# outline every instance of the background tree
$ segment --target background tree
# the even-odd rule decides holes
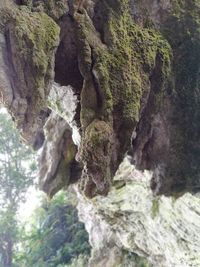
[[[35,165],[33,162],[33,155],[30,149],[27,148],[20,140],[20,136],[18,132],[15,128],[14,124],[8,114],[0,113],[0,264],[4,267],[12,267],[13,249],[17,241],[18,226],[16,217],[18,209],[20,205],[25,199],[25,194],[30,185],[33,183],[33,174],[35,169]]]
[[[84,228],[84,224],[78,221],[77,210],[70,200],[66,196],[66,191],[58,194],[49,202],[44,198],[40,207],[36,209],[35,213],[32,218],[32,226],[27,235],[24,236],[24,240],[22,242],[22,250],[16,259],[16,267],[56,267],[73,266],[83,267],[88,266],[87,263],[88,257],[90,253],[90,246],[88,240],[88,234]],[[78,265],[74,265],[77,263],[78,261]]]
[[[61,193],[55,196],[50,202],[43,198],[41,205],[35,212],[32,217],[32,225],[27,233],[26,228],[21,226],[18,220],[18,211],[20,206],[26,199],[26,193],[28,188],[33,184],[36,166],[34,160],[34,156],[30,149],[23,144],[20,140],[20,136],[8,114],[0,113],[0,267],[64,267],[69,265],[83,267],[87,266],[87,259],[90,252],[90,246],[88,242],[88,236],[83,224],[78,221],[77,211],[73,202],[73,195],[70,194],[70,202],[65,193]]]

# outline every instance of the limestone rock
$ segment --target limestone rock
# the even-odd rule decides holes
[[[188,0],[182,2],[163,0],[158,2],[153,0],[143,1],[72,1],[18,1],[16,6],[13,1],[6,1],[1,8],[2,17],[1,22],[2,33],[1,40],[1,97],[12,114],[24,138],[36,148],[41,147],[44,137],[42,128],[49,114],[47,99],[53,80],[62,86],[55,95],[51,95],[51,101],[57,113],[69,123],[66,117],[69,102],[74,100],[69,98],[66,106],[60,97],[64,88],[71,88],[78,100],[74,115],[74,121],[70,123],[75,132],[80,134],[76,143],[78,147],[77,159],[83,164],[83,169],[81,185],[89,197],[108,192],[115,172],[126,153],[131,155],[137,168],[153,171],[151,186],[156,194],[170,194],[183,191],[197,191],[199,187],[199,148],[198,143],[199,121],[199,84],[198,80],[199,56],[199,6],[197,0],[190,5]],[[106,144],[104,149],[95,142],[93,134],[97,123],[100,139]],[[92,146],[97,155],[90,156]],[[58,37],[59,32],[57,24],[61,27],[60,41]],[[107,164],[99,160],[105,156]],[[57,109],[61,105],[62,115]],[[103,133],[105,129],[109,129],[107,135]]]
[[[54,112],[52,112],[47,121],[44,128],[45,130],[45,141],[40,153],[39,162],[39,179],[40,187],[47,195],[51,197],[61,189],[61,188],[66,187],[71,183],[75,182],[81,177],[80,168],[75,160],[75,156],[77,152],[77,149],[72,140],[72,134],[71,129],[68,123]]]
[[[77,152],[77,148],[80,144],[80,134],[77,126],[74,120],[75,113],[78,101],[76,96],[70,86],[61,86],[57,83],[53,83],[48,98],[48,105],[52,112],[47,121],[44,127],[45,135],[45,141],[41,151],[40,159],[38,160],[40,169],[39,172],[40,188],[44,191],[51,197],[61,189],[61,188],[66,187],[71,183],[76,182],[81,177],[81,168],[79,163],[75,159]]]
[[[53,110],[53,111],[67,122],[71,128],[73,141],[78,147],[80,144],[81,139],[78,127],[74,119],[78,102],[77,96],[75,95],[72,87],[68,86],[59,86],[58,84],[54,83],[53,84],[49,94],[48,100],[48,104],[49,108]]]
[[[0,35],[0,77],[1,83],[0,87],[1,95],[1,102],[8,106],[10,106],[13,100],[13,95],[12,88],[9,76],[9,70],[7,62],[6,64],[5,56],[7,51],[6,50],[6,42],[5,37],[1,32]]]
[[[57,21],[60,18],[66,13],[69,11],[68,2],[67,0],[51,0],[47,1],[35,0],[23,0],[23,3],[28,5],[30,8],[31,6],[34,11],[42,11],[46,13],[55,20]]]
[[[99,194],[106,194],[113,182],[113,176],[127,152],[138,169],[152,171],[151,187],[155,194],[171,195],[187,191],[194,192],[199,191],[200,177],[199,157],[200,153],[199,141],[200,119],[199,101],[200,97],[199,82],[200,42],[199,33],[200,25],[198,0],[190,1],[151,0],[145,1],[119,0],[51,1],[7,1],[1,4],[1,16],[0,27],[2,35],[1,40],[0,58],[1,98],[7,106],[26,140],[36,148],[41,147],[44,138],[43,127],[50,113],[48,99],[50,89],[54,81],[61,86],[51,100],[54,106],[61,106],[62,111],[59,115],[66,120],[67,108],[60,96],[64,88],[71,88],[78,99],[71,127],[79,131],[78,150],[76,158],[82,165],[82,177],[80,186],[89,198]],[[61,30],[59,35],[59,25]]]
[[[1,38],[2,42],[1,49],[2,66],[1,73],[3,73],[1,84],[5,84],[7,86],[1,86],[2,99],[5,105],[9,110],[12,116],[15,120],[18,128],[21,130],[23,138],[30,144],[34,146],[37,138],[38,130],[42,128],[47,115],[46,114],[46,96],[48,93],[51,86],[54,75],[54,58],[55,50],[58,45],[59,39],[59,28],[52,19],[48,17],[45,13],[33,13],[25,7],[21,8],[14,6],[14,12],[11,5],[10,9],[1,8],[1,14],[9,14],[4,21],[4,28],[2,29]]]
[[[199,143],[200,121],[200,81],[199,77],[200,63],[200,9],[199,0],[184,0],[180,1],[164,0],[68,0],[50,1],[32,0],[0,1],[0,100],[8,109],[21,132],[22,137],[36,149],[42,148],[40,160],[40,187],[51,197],[62,188],[78,181],[76,186],[80,201],[79,208],[80,218],[85,222],[93,249],[90,267],[104,266],[111,267],[139,266],[172,267],[198,267],[200,263],[199,236],[199,194],[193,194],[200,190],[200,147]],[[117,173],[116,172],[125,155],[127,156]]]
[[[200,263],[199,235],[198,234],[200,226],[200,198],[199,194],[195,195],[188,193],[177,199],[172,197],[155,197],[152,193],[150,186],[150,182],[152,174],[147,171],[142,172],[135,169],[134,165],[131,165],[127,157],[120,167],[114,178],[115,182],[107,197],[98,196],[89,200],[79,194],[79,214],[80,218],[85,224],[90,236],[90,241],[93,248],[92,257],[89,267],[97,266],[101,267],[106,266],[127,266],[125,265],[120,265],[120,261],[124,261],[127,253],[122,253],[123,250],[130,253],[135,253],[139,256],[149,260],[146,266],[161,267],[197,267]],[[121,187],[117,186],[120,180],[125,182]],[[133,267],[136,263],[132,262],[129,266]]]
[[[62,178],[60,179],[55,179],[58,168],[61,161],[62,155],[61,151],[62,151],[64,140],[63,142],[63,137],[66,130],[70,131],[68,124],[64,120],[54,113],[52,113],[45,125],[45,140],[39,160],[40,164],[40,169],[39,173],[40,181],[40,186],[49,196],[54,190],[54,188],[61,188],[63,184]]]

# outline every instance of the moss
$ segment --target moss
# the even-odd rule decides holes
[[[92,77],[91,77],[85,81],[81,92],[81,117],[80,115],[81,124],[84,130],[96,117],[97,109],[97,98],[96,94],[95,89],[92,82]]]
[[[61,160],[57,168],[57,170],[54,176],[53,178],[52,176],[52,181],[49,182],[49,186],[47,183],[45,190],[45,186],[43,186],[43,190],[48,194],[48,197],[52,198],[57,192],[63,188],[68,186],[70,182],[70,171],[69,167],[71,167],[67,164],[66,164],[65,160]]]
[[[109,13],[108,18],[106,22],[107,32],[106,36],[109,36],[106,41],[109,45],[109,49],[103,49],[95,50],[96,54],[96,62],[95,67],[99,73],[101,87],[104,94],[105,101],[103,111],[104,119],[107,120],[112,117],[113,111],[117,113],[118,120],[120,119],[122,123],[121,128],[123,129],[128,133],[123,136],[128,143],[133,130],[140,118],[141,101],[149,86],[149,77],[156,66],[156,62],[158,58],[160,62],[159,71],[160,87],[157,93],[155,91],[155,110],[160,108],[162,104],[162,94],[166,87],[166,81],[168,81],[171,74],[171,49],[167,41],[154,29],[142,28],[138,25],[134,23],[130,14],[129,1],[124,1],[119,2],[114,11],[108,7]],[[127,148],[130,143],[124,146]],[[121,140],[123,144],[125,140]]]
[[[54,51],[58,44],[59,38],[59,28],[54,21],[44,13],[32,12],[28,9],[26,7],[22,7],[16,11],[14,18],[12,18],[12,22],[9,27],[10,34],[13,43],[12,47],[14,55],[14,66],[18,73],[18,77],[20,81],[24,81],[24,85],[35,89],[32,91],[33,95],[33,101],[36,106],[42,106],[46,100],[45,101],[46,89],[49,81],[51,77],[52,79],[53,55]],[[31,67],[31,73],[27,74],[29,75],[28,80],[25,76]],[[25,84],[26,79],[28,84]],[[27,89],[24,89],[25,92]]]
[[[150,265],[147,260],[143,257],[140,256],[136,254],[131,252],[127,252],[126,250],[121,251],[123,252],[122,263],[120,263],[118,267],[126,267],[130,266],[143,267],[150,267]]]
[[[79,39],[81,39],[80,49],[81,65],[81,71],[84,77],[86,73],[90,73],[92,68],[91,51],[92,49],[94,60],[93,67],[98,74],[100,84],[104,100],[103,106],[101,112],[102,118],[106,121],[111,120],[114,109],[120,109],[120,114],[118,114],[123,120],[124,127],[134,127],[139,120],[140,108],[140,102],[144,93],[147,82],[153,68],[155,67],[156,57],[159,56],[162,63],[161,70],[161,76],[163,80],[163,90],[165,80],[170,74],[171,51],[169,45],[158,32],[152,29],[147,29],[141,28],[134,23],[129,12],[129,1],[117,1],[114,11],[105,2],[105,9],[107,9],[106,34],[109,38],[108,43],[108,49],[102,44],[92,24],[87,16],[75,15],[79,25]],[[112,7],[114,4],[110,3]],[[87,69],[84,70],[82,66]]]
[[[159,199],[158,198],[154,198],[152,202],[152,209],[151,207],[152,219],[154,219],[156,217],[159,212]]]
[[[58,19],[62,16],[67,12],[68,6],[67,1],[63,0],[44,0],[42,4],[44,5],[44,9],[46,13],[54,19]],[[42,3],[39,1],[38,1],[38,2]],[[37,4],[36,2],[35,5]]]
[[[50,198],[52,198],[59,190],[63,188],[67,188],[73,181],[74,180],[76,181],[78,173],[75,172],[78,171],[78,170],[75,164],[75,157],[77,152],[77,148],[75,144],[73,142],[71,135],[71,130],[66,130],[64,140],[65,138],[65,142],[63,145],[63,151],[60,162],[59,163],[57,167],[56,171],[54,175],[49,183],[47,183],[46,190],[46,191]]]
[[[27,0],[22,0],[22,4],[27,6],[30,10],[35,11],[44,12],[49,16],[51,17],[56,21],[65,14],[68,10],[68,4],[66,0]]]
[[[91,20],[85,11],[83,11],[83,14],[77,13],[75,15],[76,22],[77,28],[77,33],[79,56],[78,54],[79,60],[79,68],[81,73],[84,78],[84,82],[83,87],[81,93],[81,124],[84,130],[94,119],[98,118],[101,119],[101,111],[98,104],[99,99],[99,95],[98,88],[95,87],[94,79],[95,79],[93,71],[94,71],[96,59],[95,54],[97,50],[102,52],[104,45],[102,44]]]
[[[15,16],[15,12],[17,11],[16,5],[12,2],[11,3],[9,2],[10,3],[5,3],[0,6],[0,32],[4,33],[5,31],[5,27],[11,20],[12,22],[13,17]]]
[[[59,28],[46,14],[42,13],[33,13],[24,8],[17,12],[15,19],[15,26],[14,33],[17,38],[18,42],[16,44],[20,52],[21,56],[27,57],[32,50],[33,56],[33,62],[36,67],[41,74],[45,74],[48,66],[48,53],[50,53],[54,47],[56,47],[58,43]]]
[[[84,145],[82,147],[81,156],[82,160],[85,164],[88,177],[87,184],[85,190],[87,196],[90,197],[94,196],[96,192],[102,194],[107,194],[110,186],[111,176],[110,166],[113,150],[113,131],[111,127],[103,121],[94,120],[86,129],[83,140],[82,141]]]
[[[164,94],[171,72],[171,49],[167,41],[155,29],[143,28],[133,22],[130,12],[129,1],[125,0],[121,1],[103,1],[100,7],[104,9],[105,20],[104,23],[104,41],[97,32],[92,22],[84,10],[82,14],[76,12],[75,17],[77,25],[77,33],[79,52],[79,65],[81,73],[84,78],[84,82],[81,94],[81,122],[84,135],[84,144],[82,144],[82,154],[83,160],[87,166],[88,170],[98,166],[98,172],[97,177],[101,176],[100,180],[111,178],[127,150],[130,148],[132,133],[140,119],[141,115],[141,104],[145,95],[147,95],[151,89],[149,80],[155,69],[156,69],[157,86],[153,92],[155,96],[152,105],[152,112],[156,113],[161,108]],[[109,126],[114,137],[118,152],[113,163],[112,154],[108,157],[106,165],[101,159],[103,154],[101,137],[98,137],[92,129],[93,121],[102,121]],[[96,159],[91,160],[91,150],[95,155]],[[97,133],[105,137],[102,129]],[[87,142],[91,142],[91,146],[87,146]],[[106,142],[112,141],[107,137]],[[110,174],[106,175],[108,168]],[[101,103],[98,106],[100,97]],[[88,161],[90,166],[88,169]],[[92,187],[95,185],[90,183]]]
[[[21,0],[22,4],[28,6],[26,7],[32,8],[32,0]]]
[[[73,142],[71,138],[70,139],[71,142],[67,144],[67,148],[64,154],[64,161],[66,165],[69,165],[75,158],[77,151],[77,149]],[[71,131],[70,134],[71,136]]]

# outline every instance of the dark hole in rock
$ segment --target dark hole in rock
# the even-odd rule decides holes
[[[45,138],[43,130],[41,131],[39,131],[36,136],[35,139],[35,141],[33,145],[33,149],[37,151],[37,150],[41,148],[44,142]]]
[[[79,70],[77,52],[77,42],[75,34],[76,28],[75,30],[75,25],[69,15],[67,15],[62,17],[59,23],[61,30],[60,38],[61,40],[59,46],[57,50],[55,61],[55,81],[61,85],[64,86],[71,85],[75,91],[75,93],[79,94],[81,90],[83,82],[83,78]]]
[[[22,5],[23,3],[23,1],[21,0],[15,0],[14,2],[18,5]]]
[[[78,62],[78,57],[76,33],[75,23],[69,15],[65,15],[60,19],[59,24],[61,28],[60,38],[61,40],[56,54],[55,61],[55,81],[62,86],[66,86],[70,85],[73,89],[78,98],[80,101],[80,93],[83,85],[83,78],[80,72]],[[75,117],[76,122],[78,127],[80,127],[80,109],[81,109],[79,101],[77,107]]]

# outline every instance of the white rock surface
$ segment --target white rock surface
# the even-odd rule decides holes
[[[89,267],[110,267],[127,266],[131,267],[136,266],[134,262],[128,265],[122,263],[124,258],[119,252],[125,250],[136,254],[147,259],[150,266],[157,267],[200,267],[200,196],[188,193],[176,199],[172,197],[154,197],[150,188],[151,173],[147,171],[143,172],[136,170],[134,166],[130,164],[128,159],[126,158],[119,168],[114,179],[114,185],[107,197],[98,196],[90,201],[78,193],[79,201],[78,209],[80,218],[85,224],[90,236],[90,242],[93,248],[92,256]]]
[[[69,124],[72,130],[72,136],[74,143],[78,146],[79,146],[81,137],[80,136],[78,128],[74,120],[75,113],[78,101],[76,95],[75,95],[71,86],[61,86],[58,84],[54,82],[52,87],[50,91],[49,98],[48,96],[49,108],[51,109],[62,118]]]
[[[78,146],[80,142],[80,135],[74,119],[76,109],[78,100],[76,95],[75,95],[71,86],[61,86],[54,82],[51,88],[48,98],[48,106],[52,111],[44,127],[45,137],[45,141],[43,145],[39,159],[39,180],[40,188],[48,194],[48,195],[53,196],[58,190],[64,186],[68,186],[70,178],[70,168],[67,167],[67,162],[63,163],[65,150],[67,145],[70,152],[70,144],[73,143]]]

